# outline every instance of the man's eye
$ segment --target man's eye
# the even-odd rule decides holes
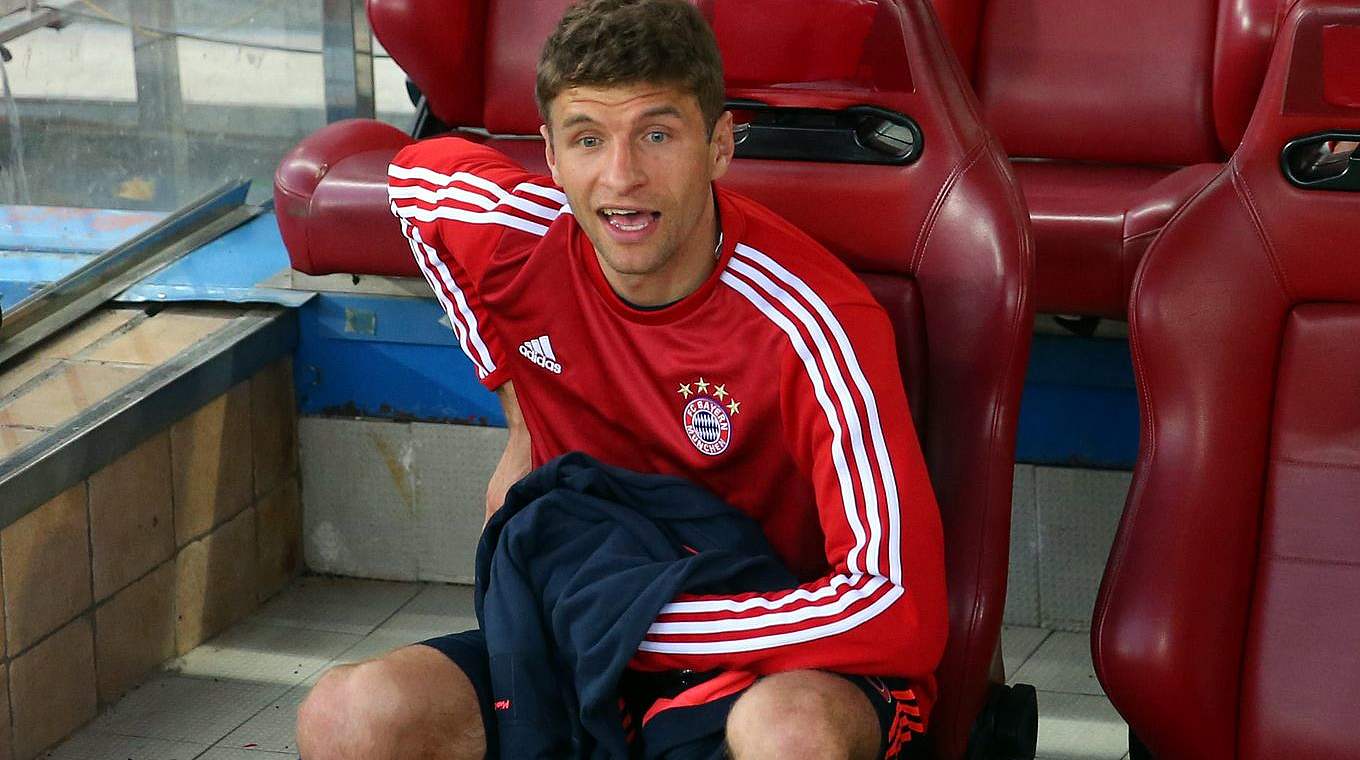
[[[658,131],[648,132],[645,139],[649,142],[654,143],[660,143],[665,142],[668,138],[666,133]]]
[[[585,136],[578,139],[578,143],[581,147],[590,148],[598,147],[601,141],[598,137],[590,136]]]

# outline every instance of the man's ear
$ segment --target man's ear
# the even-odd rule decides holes
[[[559,177],[550,129],[546,124],[540,126],[540,134],[544,140],[545,148],[545,158],[554,182],[560,187],[562,183]]]
[[[716,180],[726,174],[734,157],[735,145],[733,126],[733,114],[729,111],[725,111],[716,122],[710,144],[711,168],[711,180]]]

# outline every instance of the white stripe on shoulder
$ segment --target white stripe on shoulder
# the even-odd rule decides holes
[[[736,249],[736,253],[747,257],[770,272],[781,281],[792,287],[810,304],[830,330],[864,404],[874,452],[879,466],[878,471],[883,483],[888,521],[887,543],[889,557],[887,577],[896,584],[902,585],[901,532],[900,504],[894,469],[884,435],[874,392],[863,372],[855,351],[844,329],[827,304],[810,286],[766,254],[740,243]]]
[[[490,180],[470,172],[460,171],[448,175],[423,167],[403,167],[390,163],[388,173],[391,178],[402,180],[417,180],[448,189],[457,181],[486,193],[500,205],[510,206],[529,214],[551,221],[561,214],[561,208],[550,208],[525,198],[517,196]],[[539,187],[528,183],[520,183],[516,189],[527,187]],[[564,195],[561,202],[565,203]]]
[[[861,574],[863,570],[857,557],[862,553],[866,538],[863,526],[857,514],[855,493],[844,450],[842,428],[835,410],[827,393],[823,377],[806,343],[795,326],[762,295],[744,280],[729,271],[723,271],[719,279],[743,296],[787,335],[795,351],[803,363],[813,386],[815,396],[827,418],[832,433],[831,452],[836,471],[847,520],[855,539],[855,547],[846,561],[850,574]]]
[[[531,183],[525,182],[519,184],[514,188],[514,192],[522,192],[537,195],[546,199],[555,201],[566,206],[569,202],[564,192],[559,189]]]
[[[395,213],[403,218],[423,222],[429,222],[439,219],[446,219],[476,224],[496,224],[516,229],[541,237],[547,233],[548,226],[527,220],[517,216],[498,211],[476,212],[445,206],[428,209],[412,205],[404,205],[394,204]]]

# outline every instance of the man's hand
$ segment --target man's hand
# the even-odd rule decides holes
[[[496,391],[506,417],[509,435],[506,447],[488,484],[487,490],[484,522],[502,506],[507,490],[531,470],[530,437],[518,404],[516,393],[512,381],[507,381]]]

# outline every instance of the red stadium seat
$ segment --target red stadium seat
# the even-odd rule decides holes
[[[1140,740],[1133,755],[1202,760],[1285,758],[1296,760],[1355,757],[1360,743],[1360,655],[1356,643],[1360,616],[1360,523],[1356,509],[1360,485],[1360,224],[1360,153],[1328,149],[1328,143],[1360,139],[1360,1],[1298,0],[1283,23],[1258,103],[1241,146],[1219,174],[1173,218],[1146,256],[1135,283],[1131,309],[1132,349],[1143,412],[1142,442],[1133,484],[1101,588],[1092,631],[1093,664],[1110,698]]]
[[[851,265],[889,310],[913,412],[943,516],[950,603],[950,632],[930,738],[937,758],[955,758],[992,749],[1014,758],[1033,755],[1032,691],[1007,692],[995,667],[1005,598],[1014,450],[1019,400],[1033,319],[1030,291],[1033,263],[1025,211],[1004,155],[977,118],[977,106],[925,0],[750,0],[740,3],[699,1],[714,27],[727,65],[728,93],[749,126],[725,185],[758,199],[808,232]],[[425,96],[431,114],[445,125],[481,128],[497,137],[485,139],[529,167],[544,170],[543,147],[535,138],[540,121],[531,95],[536,54],[568,0],[369,0],[372,28]],[[309,273],[354,272],[416,276],[417,270],[387,210],[383,165],[409,137],[372,122],[343,122],[309,137],[283,161],[276,178],[277,214],[295,267]],[[833,156],[805,146],[786,128],[791,120],[840,142]],[[907,158],[887,155],[902,146]]]
[[[983,119],[1011,157],[1029,209],[1036,248],[1036,308],[1040,312],[1124,318],[1131,281],[1141,255],[1175,210],[1214,175],[1240,140],[1257,94],[1284,0],[1151,0],[1135,3],[1116,0],[932,0],[981,104]]]

